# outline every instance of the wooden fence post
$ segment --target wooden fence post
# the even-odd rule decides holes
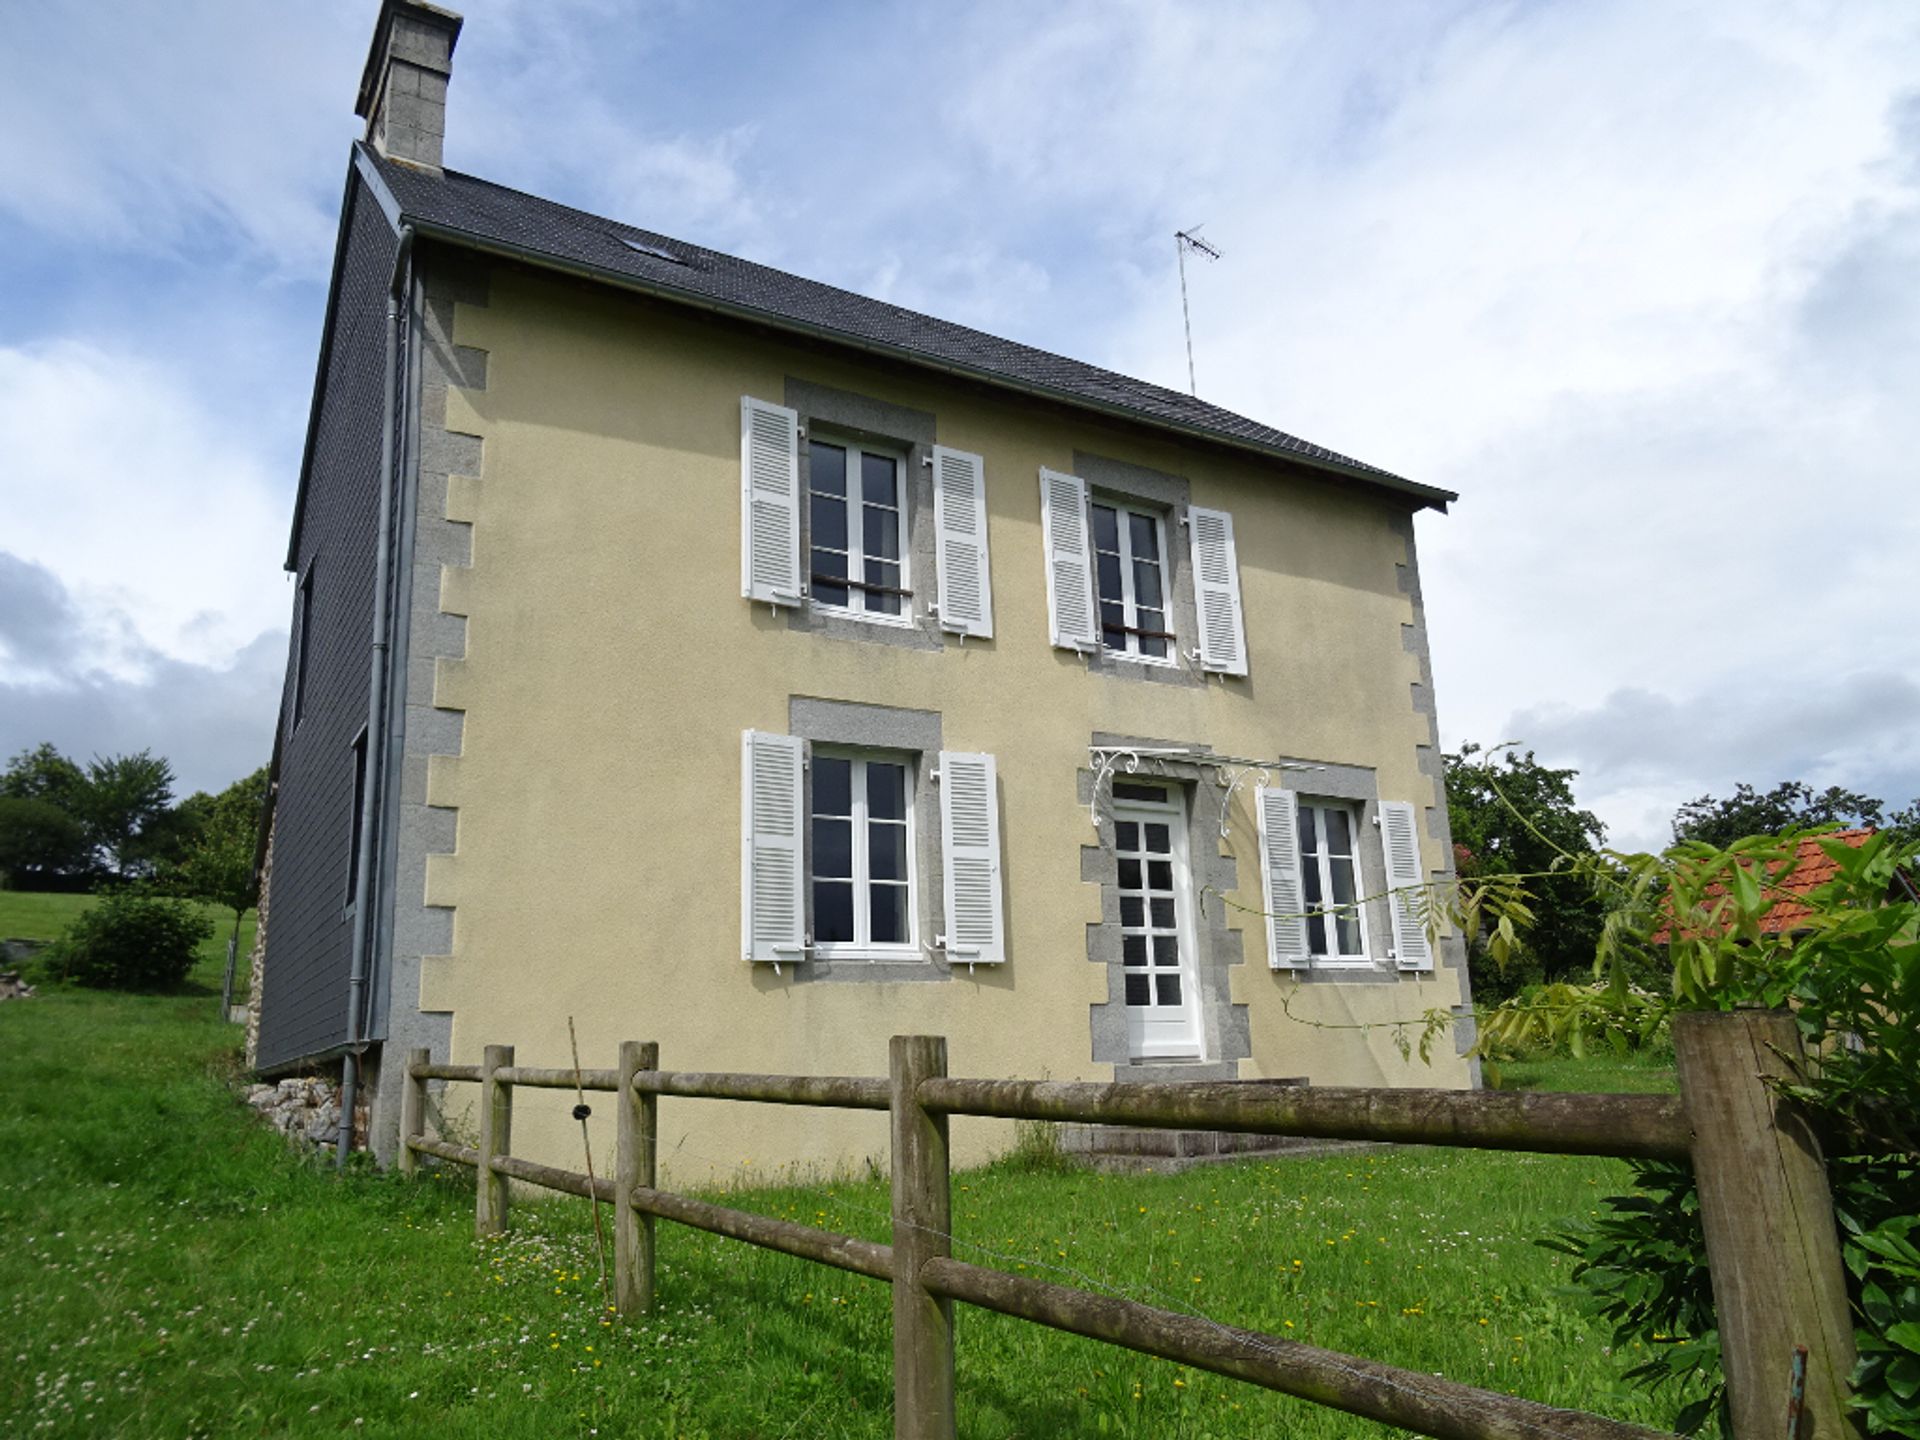
[[[917,1099],[920,1082],[948,1073],[945,1037],[894,1036],[890,1045],[895,1440],[955,1440],[952,1301],[934,1295],[921,1284],[919,1269],[926,1260],[950,1256],[950,1189],[947,1115],[928,1112]]]
[[[1750,1009],[1724,1013],[1690,1013],[1675,1017],[1673,1035],[1682,1096],[1693,1133],[1692,1154],[1736,1440],[1790,1434],[1801,1440],[1834,1440],[1858,1433],[1847,1412],[1848,1378],[1856,1356],[1834,1212],[1821,1147],[1806,1117],[1767,1082],[1799,1072],[1803,1054],[1796,1024],[1787,1011]],[[1787,1431],[1791,1374],[1797,1345],[1807,1349],[1804,1414],[1796,1432]]]
[[[636,1187],[655,1188],[657,1181],[657,1095],[635,1095],[631,1085],[636,1072],[658,1070],[659,1048],[657,1042],[626,1041],[620,1046],[615,1203],[615,1294],[617,1311],[625,1316],[652,1311],[655,1282],[655,1216],[636,1213],[630,1198]]]
[[[476,1235],[483,1237],[502,1233],[506,1229],[508,1206],[508,1180],[493,1169],[493,1158],[511,1153],[512,1086],[495,1079],[495,1071],[514,1065],[514,1047],[491,1044],[484,1049],[480,1072],[480,1111],[476,1182]]]
[[[411,1175],[418,1171],[419,1157],[408,1142],[423,1132],[427,1080],[413,1076],[414,1067],[430,1063],[431,1053],[428,1048],[415,1048],[408,1051],[405,1058],[405,1072],[402,1077],[399,1147],[396,1159],[397,1167],[402,1174]]]

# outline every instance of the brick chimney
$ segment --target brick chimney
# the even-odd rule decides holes
[[[366,140],[384,157],[436,170],[442,166],[446,98],[453,52],[463,21],[459,14],[419,0],[384,0],[359,89],[355,113],[367,120]]]

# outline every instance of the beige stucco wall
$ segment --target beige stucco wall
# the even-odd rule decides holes
[[[1435,791],[1415,752],[1431,731],[1410,700],[1419,665],[1401,638],[1413,615],[1395,568],[1408,562],[1402,509],[1353,489],[1024,400],[729,328],[702,317],[505,269],[494,275],[489,305],[458,310],[457,341],[488,352],[485,390],[452,394],[446,427],[484,438],[483,476],[453,485],[449,513],[472,524],[472,568],[445,571],[442,606],[469,617],[467,658],[440,662],[433,702],[466,712],[463,753],[433,760],[428,803],[458,808],[458,852],[430,861],[427,903],[455,907],[453,953],[425,963],[420,1004],[453,1013],[453,1060],[472,1061],[485,1042],[515,1043],[520,1064],[565,1064],[571,1014],[586,1065],[610,1065],[620,1039],[659,1039],[667,1068],[884,1074],[890,1034],[945,1033],[955,1074],[1112,1078],[1090,1059],[1089,1006],[1108,997],[1104,968],[1087,962],[1085,925],[1100,918],[1098,887],[1080,883],[1080,848],[1094,837],[1075,785],[1095,730],[1201,741],[1230,754],[1301,757],[1375,769],[1381,798],[1432,805]],[[941,984],[801,983],[740,959],[740,734],[745,728],[785,731],[792,695],[940,711],[946,748],[991,752],[999,759],[1009,960]],[[743,393],[778,401],[789,375],[936,414],[940,442],[982,454],[986,464],[996,638],[934,653],[807,634],[740,597],[739,401]],[[1233,512],[1247,621],[1251,677],[1187,688],[1104,677],[1049,643],[1037,476],[1042,466],[1071,471],[1077,449],[1187,476],[1195,503]],[[1233,972],[1233,1000],[1249,1005],[1254,1050],[1241,1075],[1306,1075],[1319,1084],[1466,1085],[1469,1071],[1443,1037],[1434,1066],[1402,1062],[1385,1030],[1313,1029],[1412,1016],[1462,999],[1456,973],[1364,985],[1309,985],[1269,970],[1258,915],[1242,926],[1247,962]],[[683,1179],[787,1163],[830,1168],[885,1154],[884,1117],[672,1100],[662,1103],[662,1163]],[[522,1092],[515,1151],[578,1167],[579,1139],[560,1093]],[[1247,906],[1261,904],[1257,848],[1244,792],[1231,831]],[[980,1160],[1007,1135],[988,1122],[956,1122],[960,1159]],[[1426,838],[1430,868],[1447,864],[1439,842]]]

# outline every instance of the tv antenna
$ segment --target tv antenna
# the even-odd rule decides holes
[[[1185,256],[1190,250],[1210,260],[1221,259],[1221,251],[1199,235],[1202,225],[1196,225],[1176,233],[1176,248],[1179,267],[1184,326],[1189,367],[1190,392],[1197,397],[1185,264]]]

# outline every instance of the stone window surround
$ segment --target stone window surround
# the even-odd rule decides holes
[[[1253,1054],[1246,1005],[1230,1001],[1230,970],[1246,961],[1243,937],[1219,896],[1240,888],[1238,860],[1222,850],[1218,819],[1226,792],[1214,767],[1197,762],[1163,761],[1153,766],[1153,777],[1175,781],[1185,793],[1189,879],[1194,901],[1193,974],[1200,1014],[1202,1053],[1200,1059],[1135,1062],[1128,1037],[1118,896],[1118,867],[1112,846],[1111,814],[1104,814],[1097,842],[1081,847],[1081,881],[1100,885],[1101,920],[1086,926],[1087,961],[1107,967],[1108,999],[1090,1005],[1091,1060],[1113,1066],[1116,1081],[1205,1081],[1238,1079],[1240,1062]],[[1189,749],[1204,752],[1211,747],[1176,740],[1152,739],[1093,732],[1090,745]],[[1078,803],[1084,808],[1093,803],[1094,770],[1084,767],[1077,771]]]
[[[1360,892],[1366,899],[1363,909],[1369,956],[1364,960],[1341,960],[1298,970],[1275,971],[1276,975],[1307,984],[1362,984],[1397,983],[1403,973],[1422,979],[1425,972],[1402,972],[1387,954],[1392,945],[1392,923],[1385,896],[1388,886],[1379,816],[1378,780],[1373,768],[1326,762],[1300,761],[1315,768],[1274,772],[1279,787],[1299,796],[1303,802],[1327,800],[1348,802],[1357,809],[1360,829],[1356,837]]]
[[[954,968],[932,942],[945,930],[940,798],[932,773],[943,745],[941,713],[792,695],[789,700],[788,733],[814,744],[911,753],[916,756],[912,810],[915,834],[913,865],[916,931],[924,958],[910,961],[831,960],[812,955],[789,969],[794,982],[926,982],[952,979]],[[804,811],[812,814],[812,770],[808,765]],[[811,910],[811,864],[807,868],[808,905]]]
[[[811,601],[788,611],[788,629],[843,639],[930,651],[945,649],[945,638],[931,609],[936,579],[936,543],[933,525],[932,449],[937,440],[935,415],[789,376],[785,379],[783,403],[797,413],[803,437],[799,448],[800,544],[804,567],[811,553],[810,440],[817,425],[828,436],[870,442],[904,454],[901,491],[905,504],[903,550],[911,587],[911,624],[816,608]]]
[[[1175,635],[1173,663],[1112,654],[1102,644],[1086,655],[1088,671],[1126,680],[1204,688],[1207,679],[1190,657],[1199,647],[1198,623],[1187,526],[1192,487],[1185,477],[1078,450],[1073,455],[1073,473],[1087,484],[1089,504],[1105,498],[1162,511],[1167,568],[1164,579],[1169,623]]]

